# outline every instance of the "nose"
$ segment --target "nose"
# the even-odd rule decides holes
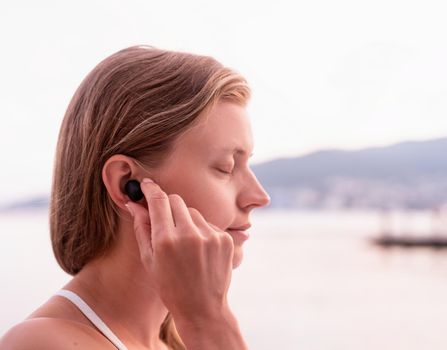
[[[256,177],[254,173],[250,169],[250,178],[245,181],[244,180],[242,192],[240,196],[241,206],[244,207],[263,207],[268,205],[271,201],[269,194],[265,190]]]

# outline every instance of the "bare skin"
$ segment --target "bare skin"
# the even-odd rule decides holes
[[[110,196],[120,210],[120,221],[117,230],[117,242],[106,257],[93,261],[87,265],[63,287],[76,293],[99,315],[108,326],[129,349],[168,349],[159,338],[160,326],[169,309],[173,315],[181,337],[188,340],[188,334],[195,331],[193,324],[188,322],[198,315],[219,320],[220,315],[210,313],[219,302],[218,293],[204,293],[208,290],[220,290],[220,302],[226,301],[226,292],[231,279],[231,270],[239,266],[243,256],[243,242],[227,229],[250,223],[249,215],[253,209],[267,205],[271,200],[248,166],[248,160],[253,148],[250,123],[244,107],[230,102],[219,102],[207,115],[207,120],[181,136],[170,159],[161,167],[154,170],[144,169],[129,157],[122,155],[115,155],[109,158],[103,168],[103,180]],[[80,348],[109,349],[115,348],[71,302],[60,296],[54,296],[30,315],[26,321],[16,326],[0,340],[0,348],[14,349],[13,340],[22,341],[20,349],[28,349],[19,335],[26,331],[30,339],[51,329],[54,345],[57,329],[63,330],[60,341],[66,349],[79,348],[74,342],[86,344]],[[123,189],[126,182],[131,179],[141,180],[149,176],[155,183],[141,184],[146,197],[138,204],[130,203],[134,218],[129,212],[125,204],[130,201]],[[185,245],[166,245],[166,232],[172,238],[190,236],[211,238],[212,242],[201,246],[194,243],[189,251],[215,252],[219,254],[185,254]],[[161,215],[172,211],[172,230],[157,229],[152,236],[142,228],[144,222],[154,225],[155,212],[164,219],[157,223],[158,227],[166,226],[168,216]],[[156,236],[161,247],[166,247],[189,263],[178,264],[155,253],[154,247]],[[190,295],[201,292],[196,297],[205,302],[193,305],[194,313],[185,306],[189,303],[181,303],[187,298],[182,291]],[[178,280],[172,276],[183,276],[190,271],[191,284],[196,289],[178,288],[188,284],[188,280]],[[224,322],[237,323],[226,304],[222,313],[229,315]],[[223,149],[236,147],[246,150],[246,154],[226,153]],[[216,326],[210,337],[219,337],[225,330]],[[154,192],[158,194],[154,200],[148,200]],[[36,350],[36,341],[28,347]]]

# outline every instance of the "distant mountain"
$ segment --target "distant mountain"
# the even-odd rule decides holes
[[[274,160],[253,166],[253,170],[272,198],[272,206],[289,207],[287,206],[310,208],[333,207],[352,207],[383,208],[394,207],[417,208],[429,208],[447,203],[447,137],[428,141],[417,141],[405,142],[386,147],[369,148],[355,151],[331,150],[318,151],[301,157]]]
[[[447,137],[433,140],[404,142],[386,147],[367,148],[355,151],[333,150],[323,150],[299,157],[274,160],[252,166],[253,171],[272,198],[271,204],[268,208],[288,207],[317,209],[326,208],[431,208],[447,204]],[[43,208],[47,208],[49,196],[42,196],[26,201],[22,201],[5,206],[0,211]]]
[[[28,199],[17,201],[4,205],[0,206],[0,212],[9,211],[14,211],[33,210],[45,208],[47,208],[49,204],[49,196],[48,196],[43,195],[39,196]]]

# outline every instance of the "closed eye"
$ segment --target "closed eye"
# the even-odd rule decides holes
[[[216,169],[220,172],[228,175],[232,175],[232,172],[228,172],[224,170],[217,168]]]

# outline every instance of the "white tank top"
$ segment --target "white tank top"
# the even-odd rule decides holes
[[[79,308],[82,313],[100,330],[103,335],[107,338],[115,345],[117,349],[122,350],[128,350],[127,348],[110,329],[100,318],[88,305],[86,302],[75,293],[68,290],[62,289],[55,293],[68,299]]]

